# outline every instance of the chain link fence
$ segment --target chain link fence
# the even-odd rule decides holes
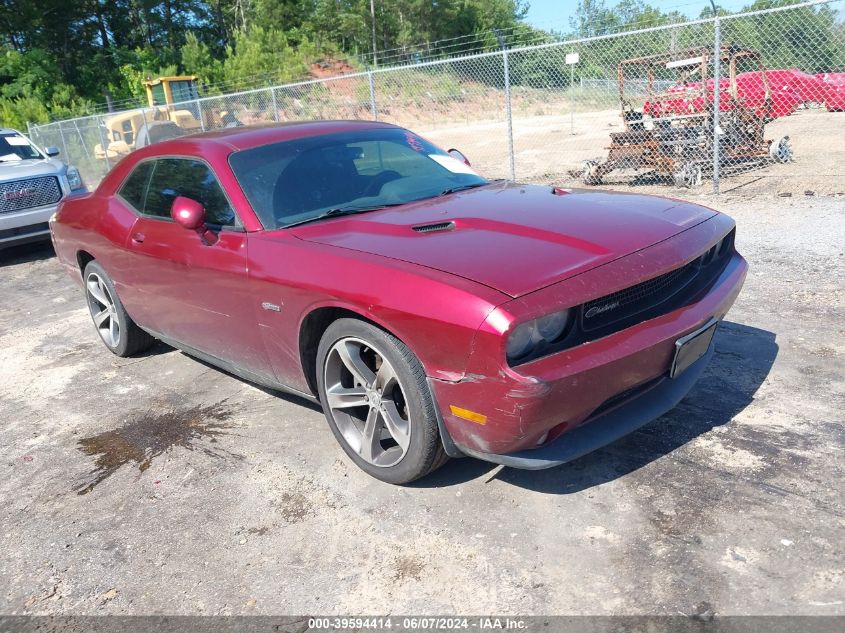
[[[809,192],[840,188],[845,162],[845,0],[817,0],[796,5],[599,36],[408,65],[205,98],[179,104],[92,116],[29,127],[32,140],[43,147],[58,146],[65,160],[78,166],[89,186],[95,185],[122,157],[137,147],[185,134],[232,126],[315,119],[377,119],[412,129],[445,148],[458,147],[484,176],[569,186],[653,187],[727,191],[762,182]]]

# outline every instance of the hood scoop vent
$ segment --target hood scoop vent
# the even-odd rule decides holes
[[[455,223],[451,221],[444,222],[413,226],[412,230],[419,233],[426,233],[451,230],[455,227]]]

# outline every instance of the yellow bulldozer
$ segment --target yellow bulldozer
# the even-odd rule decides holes
[[[105,140],[106,147],[101,143],[94,147],[96,159],[117,159],[138,148],[160,141],[176,137],[202,129],[203,125],[198,103],[197,76],[170,76],[150,79],[144,82],[147,97],[148,107],[112,115],[105,119],[101,137]]]

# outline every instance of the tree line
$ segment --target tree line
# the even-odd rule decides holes
[[[360,68],[359,58],[374,64],[373,52],[416,45],[421,42],[456,41],[490,49],[502,43],[495,33],[509,34],[508,45],[548,40],[552,37],[583,37],[685,21],[685,16],[673,11],[664,12],[640,0],[621,0],[612,6],[603,0],[579,0],[568,31],[549,35],[524,23],[527,0],[373,0],[374,21],[369,0],[0,0],[0,125],[23,127],[27,121],[40,122],[91,113],[109,99],[117,107],[135,106],[143,100],[143,79],[149,77],[186,73],[199,75],[206,94],[306,79],[314,62],[343,59]],[[827,57],[827,65],[842,63],[843,26],[829,6],[763,17],[735,35],[762,49],[776,45],[779,60],[818,58],[821,50]],[[527,83],[543,85],[546,76],[559,76],[560,68],[544,69],[545,57],[538,56],[537,65],[523,70]],[[642,52],[667,45],[661,38],[644,37],[618,44]],[[795,0],[755,0],[746,10],[789,4]],[[461,50],[449,44],[434,48],[445,55]],[[784,15],[792,21],[785,27]]]
[[[109,99],[116,105],[136,104],[143,94],[143,78],[181,73],[197,74],[212,92],[257,85],[259,79],[266,83],[280,83],[307,77],[310,64],[321,59],[350,58],[353,64],[359,54],[372,52],[374,25],[368,0],[0,0],[0,122],[5,125],[20,125],[84,113]],[[375,46],[381,49],[516,26],[526,14],[523,0],[375,0]]]

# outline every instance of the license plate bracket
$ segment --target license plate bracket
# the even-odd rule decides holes
[[[697,330],[686,335],[675,342],[675,351],[669,375],[671,379],[677,377],[689,367],[707,353],[718,325],[719,321],[714,318]]]

